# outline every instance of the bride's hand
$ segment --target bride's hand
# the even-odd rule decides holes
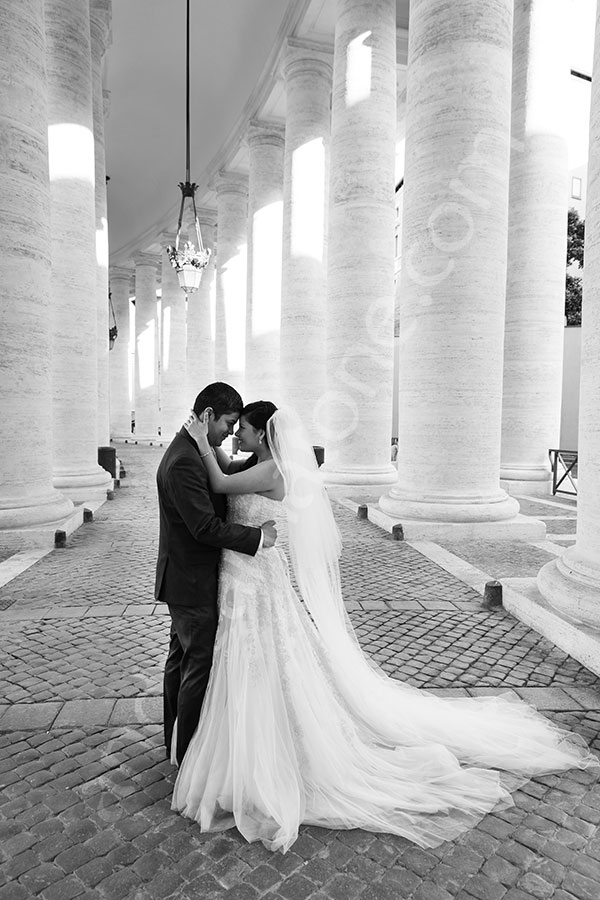
[[[205,412],[200,419],[193,411],[184,423],[184,427],[197,443],[202,453],[210,450],[210,446],[208,442],[208,419]]]

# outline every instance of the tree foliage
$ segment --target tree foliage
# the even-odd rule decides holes
[[[583,269],[584,254],[585,221],[580,218],[576,209],[570,208],[568,212],[568,224],[566,261],[567,269],[571,266],[575,266],[579,269]],[[582,277],[571,273],[567,270],[566,279],[565,304],[565,314],[568,325],[581,325],[582,285]]]

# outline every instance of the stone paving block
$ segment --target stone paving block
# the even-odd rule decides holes
[[[422,884],[419,885],[413,895],[414,900],[452,900],[452,894],[437,884],[426,879]]]
[[[70,875],[60,881],[58,881],[43,891],[40,896],[41,900],[73,900],[78,897],[82,897],[86,892],[85,886],[73,875]]]
[[[53,863],[46,862],[35,866],[20,876],[19,883],[22,885],[34,895],[39,893],[53,884],[64,879],[64,873],[60,867]]]

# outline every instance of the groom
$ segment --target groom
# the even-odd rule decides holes
[[[265,522],[260,528],[225,522],[226,496],[212,493],[206,468],[195,441],[183,427],[173,438],[158,467],[157,476],[160,522],[158,558],[156,571],[155,598],[168,604],[171,618],[170,646],[164,674],[164,733],[167,757],[170,753],[174,722],[177,717],[176,759],[180,765],[197,725],[209,678],[218,618],[217,602],[219,561],[222,547],[253,555],[262,547],[274,546],[277,534],[272,522]],[[243,407],[239,393],[230,385],[219,382],[206,386],[196,398],[193,409],[199,418],[205,413],[208,421],[208,441],[212,448],[218,448],[226,437],[231,434]]]

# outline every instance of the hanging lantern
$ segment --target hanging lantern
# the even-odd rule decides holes
[[[186,293],[193,293],[198,291],[201,279],[202,270],[199,268],[191,264],[186,264],[176,269],[180,287]]]
[[[182,195],[175,244],[166,248],[171,264],[176,270],[180,286],[186,294],[194,293],[198,291],[203,270],[209,261],[211,251],[203,246],[195,200],[196,184],[190,182],[190,99],[189,76],[189,58],[190,2],[187,0],[186,10],[187,14],[186,23],[186,181],[178,184]],[[197,243],[197,247],[192,241],[187,240],[180,249],[180,240],[184,209],[186,199],[191,200]]]

